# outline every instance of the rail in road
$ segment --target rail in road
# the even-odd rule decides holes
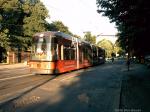
[[[62,81],[76,76],[79,74],[73,74],[75,72],[70,72],[72,73],[72,75],[68,75],[71,73],[65,73],[58,76],[52,75],[39,75],[31,74],[28,66],[24,65],[22,66],[21,64],[17,66],[3,66],[3,70],[1,67],[0,70],[0,105],[5,103],[9,101],[19,97],[34,89],[49,81],[54,79],[57,80],[62,80]],[[77,73],[82,72],[86,69],[80,69],[82,70],[74,71]]]
[[[53,76],[45,76],[36,75],[32,76],[24,77],[12,79],[8,81],[9,80],[1,81],[0,84],[0,104],[4,103],[5,102],[15,98],[23,94],[25,94],[25,92],[30,91],[34,88],[38,87],[43,84],[50,80],[51,79],[55,77]]]
[[[28,66],[24,64],[20,63],[22,64],[18,64],[4,65],[0,65],[0,81],[9,79],[11,77],[15,77],[24,75],[29,74],[30,74],[30,71]]]
[[[0,109],[6,111],[10,112],[9,111],[13,110],[17,112],[21,111],[28,112],[33,112],[60,111],[65,112],[70,110],[67,109],[72,109],[73,111],[82,112],[84,111],[89,112],[93,110],[98,110],[95,112],[101,111],[106,112],[106,110],[110,112],[110,110],[113,111],[119,108],[120,97],[121,79],[122,75],[120,74],[125,70],[123,69],[125,68],[121,67],[122,63],[123,62],[118,62],[118,64],[114,63],[107,63],[103,65],[92,67],[88,69],[83,69],[65,74],[60,75],[56,77],[42,85],[37,87],[36,89],[32,89],[30,92],[26,92],[21,96],[17,97],[17,99],[14,99],[0,106]]]
[[[31,74],[28,66],[21,63],[22,64],[5,65],[0,65],[0,104],[4,104],[3,103],[13,99],[23,94],[28,91],[41,85],[42,84],[46,83],[46,82],[54,77],[55,76],[47,76],[37,75]]]

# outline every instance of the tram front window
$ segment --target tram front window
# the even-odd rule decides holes
[[[57,45],[51,41],[53,39],[51,38],[36,38],[34,41],[34,43],[32,47],[31,60],[39,60],[52,61],[56,60],[56,59],[57,55],[56,57],[57,52],[56,47],[57,49]]]

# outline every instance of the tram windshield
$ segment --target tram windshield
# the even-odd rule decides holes
[[[56,60],[57,56],[56,57],[57,53],[57,45],[58,44],[54,43],[53,39],[55,38],[49,37],[50,38],[46,37],[38,37],[34,39],[34,42],[32,48],[31,56],[31,60],[39,60],[52,61]]]

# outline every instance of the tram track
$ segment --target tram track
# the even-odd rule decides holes
[[[0,90],[4,89],[8,89],[12,87],[16,87],[21,86],[29,85],[33,83],[35,83],[44,79],[46,78],[40,77],[40,78],[36,76],[37,77],[32,76],[28,76],[30,77],[24,78],[24,80],[20,80],[22,81],[18,83],[18,82],[21,78],[14,80],[16,81],[11,81],[7,82],[7,86],[6,84],[4,85],[1,84],[0,86]],[[12,83],[12,82],[16,82],[17,83]],[[34,78],[36,79],[33,79]],[[27,80],[26,81],[26,79],[27,79]]]
[[[15,69],[11,69],[5,70],[0,70],[0,82],[1,80],[2,79],[12,77],[24,75],[31,73],[30,72],[29,68],[19,68]]]
[[[14,80],[14,79],[8,81],[4,81],[0,82],[0,105],[2,105],[2,104],[14,99],[15,99],[27,93],[40,86],[53,79],[57,77],[56,76],[44,75],[45,76],[41,75],[33,75],[35,76],[31,76],[24,78],[19,78]]]
[[[80,75],[80,73],[86,70],[87,71],[91,70],[91,67],[86,68],[82,69],[81,69],[69,72],[64,73],[60,75],[34,75],[23,77],[14,78],[14,79],[0,81],[0,106],[8,102],[18,98],[37,88],[42,85],[48,82],[49,81],[55,80],[56,81],[62,81],[68,79],[72,77],[76,77],[76,76]]]

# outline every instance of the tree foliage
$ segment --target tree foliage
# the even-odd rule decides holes
[[[78,35],[74,34],[73,37],[80,38],[82,38]]]
[[[114,51],[114,47],[112,42],[108,40],[104,39],[100,41],[96,44],[99,46],[103,48],[104,50],[105,48],[106,53],[106,57],[111,57],[111,55]]]
[[[6,54],[8,49],[17,50],[27,50],[31,45],[32,41],[32,37],[34,33],[39,32],[46,30],[46,26],[45,28],[46,22],[45,20],[47,16],[48,18],[48,12],[47,10],[40,0],[36,0],[36,2],[33,2],[33,0],[0,0],[0,60],[1,62],[4,58],[5,60]]]
[[[46,29],[45,24],[46,26],[46,20],[45,20],[48,16],[48,12],[44,5],[40,1],[38,2],[33,6],[25,5],[23,6],[24,12],[26,15],[24,19],[23,20],[24,24],[23,27],[24,31],[24,35],[28,36],[32,36],[35,32],[39,32],[47,30]]]
[[[68,34],[73,35],[69,30],[69,28],[62,23],[64,22],[58,21],[53,21],[50,25],[48,22],[47,27],[47,29],[50,31],[58,31]]]
[[[119,56],[124,55],[124,51],[125,52],[120,46],[120,44],[117,40],[114,45],[114,53],[118,54]]]
[[[0,20],[1,26],[0,31],[2,36],[1,37],[2,40],[7,40],[7,43],[6,41],[2,41],[1,46],[5,48],[9,46],[11,48],[15,48],[26,49],[31,45],[32,35],[36,32],[44,31],[46,22],[45,19],[48,15],[48,12],[44,5],[39,1],[41,0],[36,0],[36,2],[35,4],[31,4],[29,0],[26,0],[23,4],[18,0],[0,0]]]
[[[96,36],[94,36],[90,33],[92,32],[85,32],[84,39],[86,41],[91,42],[89,43],[95,44],[96,42]]]
[[[144,55],[148,53],[150,53],[149,41],[150,24],[149,19],[150,21],[150,1],[148,0],[97,0],[98,12],[103,14],[103,16],[108,16],[111,22],[115,22],[117,26],[119,32],[118,37],[119,35],[119,41],[121,46],[125,49],[134,52],[134,55]]]

